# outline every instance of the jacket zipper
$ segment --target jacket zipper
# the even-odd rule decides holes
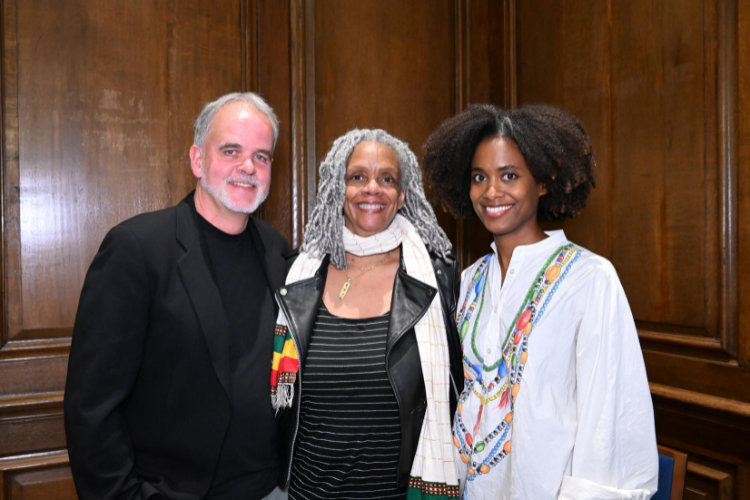
[[[295,446],[299,425],[299,419],[301,407],[301,400],[298,400],[298,407],[295,422],[295,427],[291,442],[291,447],[289,453],[289,467],[286,476],[285,483],[288,485],[290,481],[291,471],[293,460],[294,444]],[[300,352],[296,338],[296,333],[290,323],[288,327],[292,335],[291,336],[294,345],[299,357],[299,352]],[[274,294],[276,301],[280,308],[284,313],[287,319],[290,317],[288,311],[277,295],[278,292]],[[302,387],[301,372],[301,365],[298,370],[297,376],[299,380],[299,392],[298,397],[301,398],[301,391]]]

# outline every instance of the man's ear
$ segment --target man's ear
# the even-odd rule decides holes
[[[191,162],[191,169],[195,177],[200,179],[202,175],[201,167],[202,159],[202,152],[201,148],[196,145],[192,145],[189,151],[189,154]]]

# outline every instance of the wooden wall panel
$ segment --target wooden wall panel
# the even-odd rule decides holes
[[[740,166],[738,191],[739,257],[738,274],[739,284],[739,332],[738,353],[741,366],[750,367],[750,169],[750,8],[750,4],[746,2],[738,2],[738,106],[739,110],[738,115],[739,128],[738,149]]]
[[[243,12],[249,9],[241,0],[226,0],[221,3],[221,8],[207,8],[206,0],[166,0],[165,44],[167,71],[165,89],[168,107],[169,170],[168,177],[169,195],[164,206],[174,205],[195,187],[196,180],[190,171],[189,149],[193,143],[193,125],[198,113],[206,103],[226,93],[244,90],[243,85],[247,78],[243,73],[243,43],[247,43],[247,35],[240,22]]]
[[[60,451],[47,453],[31,454],[22,457],[0,458],[0,498],[11,500],[75,500],[77,497],[69,467],[67,467],[68,459],[67,452]]]
[[[130,215],[155,208],[167,193],[166,168],[166,95],[152,92],[164,75],[165,60],[140,56],[150,50],[160,50],[152,44],[165,41],[163,9],[153,2],[141,9],[132,4],[120,4],[104,9],[91,2],[73,2],[64,9],[51,8],[48,1],[18,2],[15,14],[17,41],[15,59],[17,78],[17,162],[8,162],[6,175],[18,181],[6,185],[7,238],[21,247],[8,248],[8,269],[16,279],[8,280],[8,339],[26,339],[35,336],[31,331],[48,329],[69,334],[84,273],[107,228]],[[155,34],[153,40],[137,36],[137,26]],[[73,58],[59,57],[60,52],[77,55]],[[54,77],[39,78],[43,73]]]
[[[337,137],[354,128],[381,128],[406,141],[417,154],[429,134],[443,121],[455,113],[455,4],[448,0],[365,0],[354,2],[343,0],[315,0],[315,157],[319,163]],[[440,223],[455,243],[455,220],[438,209]]]
[[[280,134],[275,150],[272,171],[272,181],[268,199],[261,207],[262,217],[286,236],[289,241],[293,241],[293,215],[290,202],[290,192],[293,184],[291,165],[291,118],[290,99],[291,91],[290,68],[290,10],[288,1],[275,2],[263,1],[258,3],[257,11],[258,49],[257,59],[258,91],[264,96],[275,111],[280,121]]]
[[[611,259],[619,271],[636,318],[644,323],[645,329],[717,338],[719,334],[718,304],[719,270],[718,191],[716,69],[717,33],[714,3],[698,0],[687,2],[525,2],[519,4],[519,103],[543,102],[561,106],[579,117],[591,136],[597,162],[597,185],[582,216],[565,224],[567,232],[583,245]]]
[[[617,269],[637,321],[654,400],[658,441],[689,453],[687,498],[750,498],[747,476],[750,465],[750,372],[747,360],[750,337],[741,305],[745,303],[742,244],[747,241],[748,183],[743,173],[749,158],[745,145],[747,137],[747,65],[750,12],[733,0],[610,0],[602,2],[532,0],[517,3],[518,104],[543,102],[562,107],[580,118],[591,137],[597,162],[597,185],[582,216],[563,225],[570,238],[611,259]]]
[[[10,498],[14,500],[65,500],[77,498],[71,472],[69,468],[68,467],[20,474],[13,477],[11,485],[11,493]]]
[[[54,451],[65,448],[62,405],[69,341],[84,275],[107,230],[119,222],[140,213],[173,205],[195,187],[187,153],[192,141],[194,120],[204,103],[228,92],[257,87],[257,1],[228,0],[219,4],[205,0],[169,0],[122,2],[99,0],[7,0],[2,3],[3,48],[2,53],[2,205],[3,237],[2,293],[4,305],[0,335],[0,474],[0,498],[75,498],[65,455]],[[4,466],[21,463],[23,472],[7,472]]]
[[[464,8],[464,14],[457,25],[463,36],[459,41],[459,48],[465,49],[460,52],[463,59],[463,72],[459,74],[458,88],[463,92],[458,101],[456,112],[461,111],[471,104],[491,103],[501,107],[514,107],[515,69],[509,65],[515,60],[511,45],[515,41],[514,20],[514,12],[510,11],[515,2],[507,0],[501,2],[493,0],[472,0],[464,3],[459,2],[459,8]],[[477,219],[457,220],[457,246],[454,250],[462,266],[466,267],[489,252],[492,241],[491,235]]]
[[[455,96],[454,69],[454,4],[447,0],[421,0],[406,2],[398,0],[366,0],[355,2],[344,0],[317,0],[315,14],[316,158],[320,161],[335,138],[355,127],[364,128],[380,127],[405,140],[417,151],[429,133],[446,118],[453,114]]]
[[[63,419],[62,394],[57,392],[40,395],[6,396],[0,397],[0,456],[20,455],[64,448],[66,446]]]
[[[6,50],[4,57],[5,75],[6,193],[6,295],[8,303],[6,341],[69,336],[84,274],[107,229],[132,215],[174,204],[195,186],[186,151],[192,143],[192,122],[205,101],[242,87],[240,56],[243,35],[239,23],[240,1],[225,4],[225,9],[207,9],[198,1],[149,2],[120,4],[83,0],[63,4],[41,0],[29,2],[5,2]]]

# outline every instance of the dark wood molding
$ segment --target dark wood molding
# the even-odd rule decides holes
[[[463,111],[469,103],[469,81],[470,77],[469,66],[471,55],[469,49],[469,39],[471,35],[469,23],[469,11],[470,5],[468,0],[454,0],[454,31],[455,37],[454,41],[455,51],[455,113],[459,113]]]
[[[316,139],[316,116],[315,112],[316,100],[316,68],[315,49],[316,45],[315,30],[316,20],[315,0],[306,0],[305,7],[305,56],[306,118],[306,142],[307,140],[306,175],[307,203],[304,219],[305,224],[316,204],[317,186],[317,162]]]
[[[290,0],[291,82],[292,146],[292,203],[293,207],[292,236],[292,247],[301,245],[304,228],[315,202],[316,184],[315,121],[315,40],[314,36],[315,16],[315,0]]]
[[[240,48],[241,70],[241,92],[259,92],[258,51],[258,41],[257,0],[240,0]],[[262,219],[263,217],[264,207],[262,203],[254,215]]]
[[[735,415],[747,420],[750,425],[750,403],[748,403],[701,393],[654,383],[649,383],[652,396],[661,398],[693,406]]]
[[[32,358],[40,358],[52,356],[65,356],[69,355],[71,338],[57,338],[41,339],[26,341],[12,341],[5,344],[0,351],[0,363],[7,361]]]
[[[695,476],[711,484],[715,485],[715,492],[717,493],[716,500],[731,500],[734,496],[734,478],[729,474],[725,472],[703,465],[688,460],[687,469],[687,474]],[[693,488],[687,487],[688,491]]]
[[[684,332],[674,333],[654,330],[645,328],[638,323],[638,334],[642,350],[673,355],[689,357],[728,365],[734,367],[738,366],[737,360],[725,351],[720,340],[712,337],[695,335],[691,335]]]
[[[516,0],[504,0],[503,4],[504,12],[504,39],[505,93],[505,101],[504,105],[506,108],[513,109],[517,107],[518,92],[517,91],[517,47],[516,24]]]
[[[241,39],[242,91],[245,92],[249,91],[258,92],[259,87],[258,76],[258,31],[257,0],[241,0],[240,7]]]
[[[63,407],[64,391],[55,391],[55,392],[32,394],[5,396],[0,396],[0,422],[17,418],[28,418],[35,415],[53,413],[62,413]]]
[[[315,4],[314,0],[291,0],[290,8],[291,36],[291,93],[292,125],[293,216],[292,247],[301,245],[304,228],[315,203],[316,187],[315,114]]]
[[[14,477],[20,474],[66,467],[69,463],[68,454],[66,450],[59,450],[47,452],[30,454],[0,458],[0,500],[9,500],[12,498],[11,489],[11,484]]]
[[[471,32],[470,28],[469,15],[470,2],[466,0],[454,0],[455,74],[455,114],[461,113],[468,106],[470,99],[469,93],[470,77],[470,60],[471,54],[469,49]],[[468,225],[465,219],[460,218],[456,220],[456,228],[455,241],[457,246],[454,250],[462,269],[469,266],[469,242]]]
[[[6,24],[9,15],[15,16],[15,10],[7,6],[8,1],[3,1],[0,7],[0,21],[0,39],[2,50],[0,50],[0,171],[0,306],[0,350],[5,343],[8,335],[7,330],[7,314],[8,306],[5,273],[7,269],[5,255],[7,246],[5,237],[6,231],[6,206],[7,166],[7,138],[6,133],[8,127],[7,120],[7,91],[6,84],[8,75],[7,60]],[[17,120],[17,106],[14,118]]]
[[[63,448],[66,444],[64,428],[63,391],[54,392],[7,396],[0,397],[0,456],[16,456],[23,453],[41,452],[46,450]]]
[[[2,70],[3,146],[2,185],[2,246],[2,301],[3,305],[0,348],[9,342],[17,331],[22,330],[20,318],[22,310],[21,272],[7,272],[11,269],[19,270],[21,259],[20,214],[19,127],[18,100],[18,74],[17,5],[15,0],[3,1],[3,35]],[[10,300],[11,296],[16,297],[15,304]]]
[[[304,225],[304,206],[306,202],[305,175],[304,161],[307,155],[306,133],[306,110],[305,67],[305,0],[290,0],[290,34],[291,94],[292,144],[291,148],[292,178],[291,194],[292,214],[292,247],[297,247],[301,244]]]
[[[738,194],[739,171],[738,96],[738,6],[736,0],[726,0],[718,2],[719,49],[718,66],[718,95],[720,198],[720,216],[722,259],[721,272],[720,329],[722,346],[727,353],[736,357],[739,313],[738,253],[739,249],[738,216],[739,203]]]
[[[64,466],[69,464],[68,454],[66,450],[57,450],[48,452],[23,455],[24,456],[6,457],[0,458],[0,489],[1,489],[3,477],[6,473],[31,470],[36,470],[44,468],[53,467]]]

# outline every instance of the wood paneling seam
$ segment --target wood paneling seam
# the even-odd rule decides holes
[[[738,63],[737,56],[738,44],[737,29],[738,15],[736,0],[719,1],[719,59],[718,63],[719,81],[718,87],[719,127],[720,204],[722,253],[721,278],[721,339],[724,350],[732,356],[736,356],[737,335],[739,311],[738,307],[738,250],[739,246],[738,221],[739,203],[737,189],[739,176],[738,167],[738,129],[737,125],[738,103]]]
[[[720,411],[732,413],[741,417],[750,418],[750,403],[743,402],[710,395],[655,383],[649,383],[650,388],[652,395],[680,402]]]

